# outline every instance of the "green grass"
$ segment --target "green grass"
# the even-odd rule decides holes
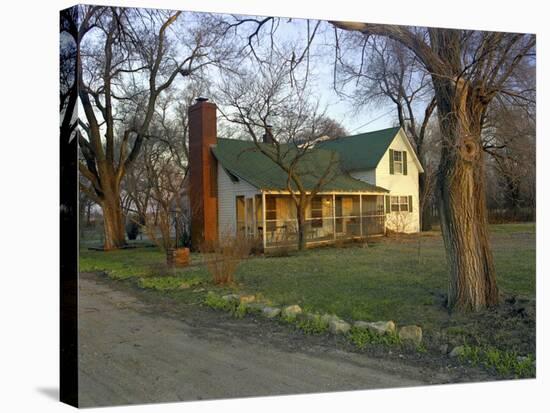
[[[316,335],[326,333],[324,332],[328,331],[329,326],[326,321],[322,320],[320,316],[316,315],[311,318],[305,319],[301,319],[296,322],[296,327],[304,332],[303,333]]]
[[[417,324],[428,330],[447,328],[449,336],[470,336],[477,334],[485,335],[483,328],[471,329],[476,320],[457,314],[449,315],[441,303],[447,290],[448,274],[442,239],[436,231],[426,235],[396,239],[381,238],[366,247],[352,246],[345,248],[321,248],[292,253],[282,257],[255,257],[241,263],[236,274],[236,284],[232,288],[240,292],[262,296],[279,306],[298,304],[307,312],[335,314],[344,319],[369,321],[394,320],[398,325]],[[210,277],[198,254],[191,254],[192,267],[174,270],[165,268],[165,255],[156,248],[137,248],[125,250],[104,252],[82,249],[80,256],[80,271],[105,271],[114,279],[136,279],[145,288],[172,291],[183,280],[208,283]],[[491,225],[491,238],[499,286],[505,294],[529,298],[535,298],[535,224]],[[305,323],[302,329],[314,333],[322,327]],[[516,331],[516,327],[510,324],[507,331]],[[237,315],[244,311],[233,309]],[[496,337],[490,344],[499,342]],[[210,284],[209,289],[217,288]],[[357,340],[368,340],[364,337]]]
[[[358,349],[363,349],[372,344],[378,345],[391,346],[396,346],[401,344],[401,340],[397,334],[383,334],[385,335],[376,334],[365,329],[359,329],[353,326],[348,334],[348,338]]]
[[[442,240],[438,235],[419,239],[395,240],[383,240],[366,248],[357,247],[312,249],[286,257],[251,259],[242,264],[237,275],[237,280],[250,292],[260,292],[281,305],[297,303],[306,309],[336,314],[341,317],[356,320],[394,320],[400,324],[419,323],[424,326],[439,324],[442,318],[448,315],[438,303],[447,288],[447,270]],[[533,224],[522,224],[506,230],[504,225],[494,226],[493,245],[499,284],[505,293],[534,297],[535,289],[535,244]]]
[[[184,289],[196,286],[200,284],[202,280],[198,277],[192,278],[185,278],[177,276],[165,276],[161,277],[149,277],[139,278],[137,283],[140,288],[149,289],[153,289],[159,291],[166,291],[173,290]]]
[[[429,236],[418,239],[394,240],[381,240],[364,249],[360,247],[311,249],[285,257],[263,257],[251,258],[240,265],[236,276],[240,289],[250,293],[261,293],[267,298],[280,305],[297,303],[307,310],[337,314],[341,317],[356,320],[384,320],[391,319],[401,324],[414,322],[426,326],[437,324],[447,314],[437,303],[447,286],[447,270],[441,236]],[[505,293],[528,297],[535,297],[535,224],[506,224],[491,226],[492,242],[499,285]],[[162,276],[168,270],[162,267],[165,261],[164,253],[155,248],[138,248],[117,251],[101,252],[82,249],[80,256],[80,271],[108,271],[110,277],[118,279],[153,277],[158,274]],[[206,267],[199,265],[173,271],[171,275],[207,281],[209,277]],[[200,262],[199,254],[191,254],[192,263]]]
[[[209,277],[206,269],[202,266],[193,266],[185,268],[178,268],[174,269],[166,267],[166,257],[164,252],[154,247],[146,247],[108,251],[95,251],[82,248],[80,252],[80,271],[87,272],[106,271],[111,278],[120,280],[132,278],[137,278],[161,276],[186,276],[205,280]],[[192,262],[200,262],[200,254],[191,254],[191,258]]]
[[[536,368],[534,358],[530,355],[523,358],[518,358],[518,353],[511,351],[504,351],[491,347],[485,347],[471,346],[465,345],[463,354],[460,357],[462,361],[468,361],[474,365],[483,366],[489,369],[494,369],[499,375],[506,376],[512,376],[516,378],[534,377]]]

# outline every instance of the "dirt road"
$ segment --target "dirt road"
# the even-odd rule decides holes
[[[273,322],[252,319],[234,320],[224,314],[191,306],[186,310],[174,312],[170,303],[158,297],[154,300],[144,299],[140,292],[121,287],[94,274],[82,274],[80,281],[79,326],[80,354],[80,403],[82,407],[127,404],[270,395],[408,386],[453,381],[443,373],[437,374],[393,360],[385,360],[345,351],[327,345],[321,340],[298,333],[289,332],[289,328]]]

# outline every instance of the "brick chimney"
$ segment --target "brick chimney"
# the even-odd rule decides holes
[[[274,143],[274,139],[272,131],[272,126],[270,125],[266,125],[265,132],[262,138],[264,144],[265,143],[270,144]]]
[[[218,234],[217,199],[217,162],[209,147],[217,142],[217,123],[216,114],[217,106],[204,98],[198,98],[194,104],[188,109],[189,123],[189,167],[191,222],[191,245],[193,250],[197,250],[203,242],[209,243],[217,240]]]

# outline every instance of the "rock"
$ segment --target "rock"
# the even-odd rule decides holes
[[[302,313],[302,308],[298,305],[292,305],[285,307],[282,311],[282,316],[286,318],[290,318],[292,319],[296,318],[297,315]]]
[[[320,316],[320,320],[325,323],[328,324],[333,321],[338,321],[341,319],[335,315],[327,314],[323,314],[325,315]]]
[[[303,312],[296,315],[296,319],[299,321],[313,321],[320,320],[320,315],[313,313],[307,313]]]
[[[228,294],[228,295],[221,296],[223,300],[232,303],[239,303],[239,296],[235,294]]]
[[[251,302],[253,303],[243,304],[241,301],[241,305],[245,305],[251,312],[255,313],[259,313],[263,312],[264,307],[265,306],[260,303],[259,303]]]
[[[465,351],[464,346],[460,345],[453,348],[449,354],[450,357],[453,358],[458,357],[464,355]]]
[[[250,303],[255,302],[256,298],[254,295],[241,295],[239,298],[240,303],[242,304],[246,304]]]
[[[396,329],[395,323],[392,321],[384,321],[372,322],[358,321],[354,323],[354,327],[365,330],[368,330],[374,333],[381,335],[387,334],[391,334],[395,333]]]
[[[516,359],[518,363],[522,363],[526,362],[529,358],[530,357],[524,356],[517,356],[517,358]]]
[[[351,325],[343,320],[339,319],[337,320],[333,320],[329,322],[329,331],[334,334],[346,334],[351,329]]]
[[[405,326],[399,329],[399,336],[401,340],[406,341],[412,341],[416,346],[420,345],[422,338],[422,330],[419,326],[413,325]]]
[[[266,317],[271,319],[277,317],[281,312],[282,311],[278,308],[274,307],[264,307],[262,311],[262,314]]]
[[[449,348],[448,344],[444,344],[440,346],[439,345],[439,349],[441,353],[442,354],[444,355],[448,353],[448,346]]]

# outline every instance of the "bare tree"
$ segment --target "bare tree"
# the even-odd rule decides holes
[[[535,162],[536,132],[534,119],[524,110],[515,106],[501,105],[495,105],[489,110],[483,134],[484,149],[490,156],[490,166],[494,169],[497,179],[494,183],[502,205],[508,212],[511,217],[517,217],[522,206],[534,208]]]
[[[395,107],[399,123],[405,132],[415,151],[425,172],[419,175],[419,189],[421,228],[425,231],[431,229],[428,200],[432,196],[435,171],[426,160],[426,135],[428,125],[436,107],[430,76],[423,68],[417,56],[401,44],[390,39],[364,36],[349,32],[346,37],[339,40],[336,44],[338,48],[337,53],[338,75],[341,85],[340,90],[351,84],[354,85],[353,101],[356,107],[369,107],[390,102]],[[345,48],[350,50],[350,58],[346,58],[346,53],[341,50]],[[356,51],[360,49],[362,54],[358,57]]]
[[[290,77],[290,64],[283,59],[275,59],[271,64],[257,68],[255,73],[250,72],[228,78],[220,85],[219,98],[227,112],[222,112],[226,119],[242,126],[259,151],[282,169],[287,176],[286,187],[292,198],[296,207],[298,236],[298,249],[305,249],[306,237],[306,208],[319,191],[335,177],[339,170],[339,160],[334,153],[315,148],[315,143],[318,138],[334,131],[334,122],[327,122],[327,116],[319,108],[318,103],[313,103],[306,89],[296,76]],[[314,161],[322,156],[322,152],[329,155],[323,165]],[[319,165],[324,166],[319,170]]]
[[[124,224],[120,194],[122,180],[138,157],[144,141],[149,135],[149,130],[159,97],[170,88],[178,76],[191,77],[211,64],[220,64],[224,57],[224,51],[211,47],[217,44],[220,34],[208,15],[194,17],[185,21],[177,32],[172,30],[183,17],[180,12],[143,9],[100,8],[101,15],[83,43],[78,63],[79,95],[85,117],[80,123],[82,132],[79,137],[79,145],[85,161],[79,165],[80,172],[90,183],[80,187],[101,206],[104,215],[105,249],[119,248],[125,243]]]
[[[431,76],[437,107],[439,126],[443,139],[437,187],[442,231],[451,272],[449,285],[448,306],[466,310],[478,310],[497,303],[499,298],[494,265],[488,234],[483,147],[481,132],[489,104],[497,95],[520,96],[519,91],[508,81],[521,63],[534,57],[535,37],[531,35],[431,28],[427,29],[351,22],[331,22],[335,27],[343,30],[360,32],[365,36],[381,36],[398,42],[413,52]]]

